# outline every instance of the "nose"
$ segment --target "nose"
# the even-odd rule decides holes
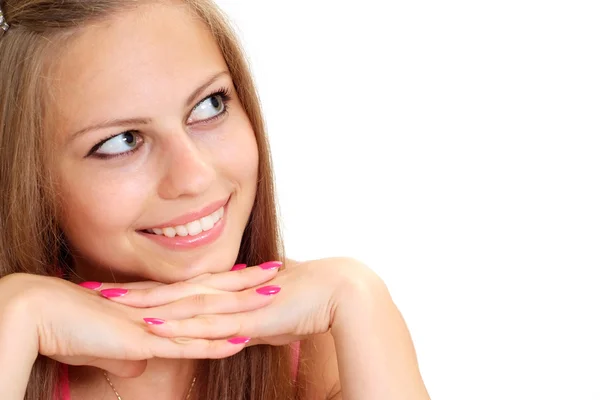
[[[210,154],[208,151],[204,151],[185,133],[180,135],[172,135],[165,145],[165,150],[162,155],[164,161],[163,165],[164,171],[158,187],[158,195],[164,199],[175,199],[181,197],[192,197],[200,194],[207,190],[216,178],[216,173],[211,161]]]

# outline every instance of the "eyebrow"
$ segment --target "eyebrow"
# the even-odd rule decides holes
[[[148,125],[152,120],[148,118],[130,118],[128,119],[113,119],[91,125],[77,131],[70,136],[69,141],[71,141],[80,136],[91,131],[114,127],[132,125]],[[219,78],[224,75],[229,75],[229,71],[221,71],[213,76],[195,90],[191,94],[186,101],[186,107],[191,107],[199,96],[212,84]]]

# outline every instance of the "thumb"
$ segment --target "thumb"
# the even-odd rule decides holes
[[[132,378],[140,376],[145,371],[147,364],[147,360],[137,360],[135,361],[129,360],[98,359],[88,365],[102,369],[111,374],[124,378]]]

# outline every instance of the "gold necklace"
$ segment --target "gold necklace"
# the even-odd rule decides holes
[[[117,399],[119,400],[123,400],[117,391],[115,387],[109,377],[106,371],[103,371],[103,375],[115,394]],[[194,386],[196,381],[196,377],[194,377],[191,384],[189,389],[185,398],[185,400],[189,400]]]

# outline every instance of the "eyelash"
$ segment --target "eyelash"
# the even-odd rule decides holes
[[[136,147],[136,148],[129,151],[117,154],[99,154],[95,152],[106,142],[113,138],[127,133],[131,133],[137,136],[138,138],[141,137],[139,131],[135,130],[127,130],[103,139],[93,146],[86,156],[87,157],[92,157],[97,158],[103,160],[119,158],[132,154],[138,150],[142,145]],[[143,144],[143,138],[142,141]]]
[[[212,97],[220,97],[223,103],[223,111],[220,113],[212,117],[205,120],[192,123],[192,125],[207,124],[217,120],[224,116],[228,113],[229,108],[229,104],[231,100],[231,96],[228,88],[223,87],[218,89],[202,99],[193,107],[191,112],[195,111],[198,106],[203,102],[208,99]]]
[[[216,90],[202,99],[192,108],[192,112],[203,102],[212,97],[220,97],[223,103],[223,111],[216,115],[205,120],[195,122],[191,124],[193,126],[202,124],[202,125],[211,123],[227,115],[229,108],[229,104],[231,100],[231,96],[228,88],[223,87]],[[101,140],[93,146],[86,156],[86,158],[91,156],[102,160],[120,158],[132,154],[141,148],[141,145],[127,152],[116,154],[97,154],[96,152],[104,143],[113,138],[126,133],[131,133],[140,138],[141,136],[138,130],[127,130],[114,135],[112,135]]]

